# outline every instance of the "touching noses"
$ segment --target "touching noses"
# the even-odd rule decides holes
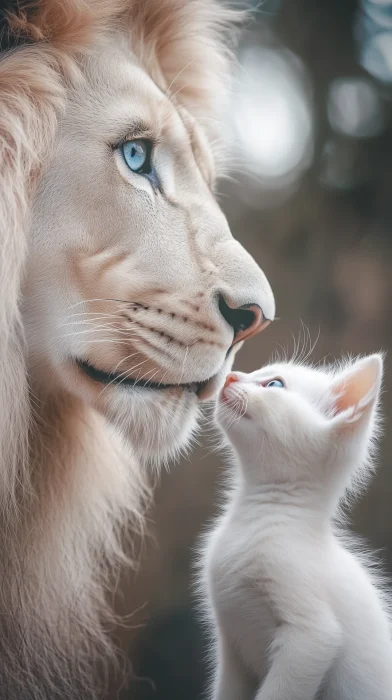
[[[232,345],[240,341],[251,337],[264,329],[271,321],[265,317],[261,308],[258,304],[254,303],[247,304],[237,307],[231,307],[226,301],[224,297],[220,294],[219,299],[219,309],[221,314],[226,321],[232,328],[234,333]]]

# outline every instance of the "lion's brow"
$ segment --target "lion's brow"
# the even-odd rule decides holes
[[[135,118],[127,122],[124,122],[124,126],[118,126],[116,130],[118,135],[113,137],[113,142],[114,148],[121,144],[124,140],[132,138],[137,138],[149,136],[153,133],[150,125],[145,121],[139,118]]]

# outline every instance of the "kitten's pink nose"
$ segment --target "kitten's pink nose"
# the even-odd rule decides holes
[[[227,388],[231,383],[239,381],[239,378],[237,374],[233,372],[232,372],[228,374],[225,381],[223,389]]]

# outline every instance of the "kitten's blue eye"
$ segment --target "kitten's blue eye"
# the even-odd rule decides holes
[[[152,146],[151,142],[146,139],[133,139],[135,140],[125,141],[120,148],[126,165],[135,173],[147,175],[151,173],[151,158]]]
[[[284,388],[285,385],[281,379],[275,379],[273,380],[272,380],[266,385],[267,387]]]

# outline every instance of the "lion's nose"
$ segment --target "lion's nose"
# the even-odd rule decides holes
[[[251,303],[243,305],[239,307],[230,307],[223,296],[219,294],[219,310],[226,322],[233,328],[234,333],[232,345],[238,342],[246,339],[254,335],[264,329],[270,322],[264,315],[260,305]]]

